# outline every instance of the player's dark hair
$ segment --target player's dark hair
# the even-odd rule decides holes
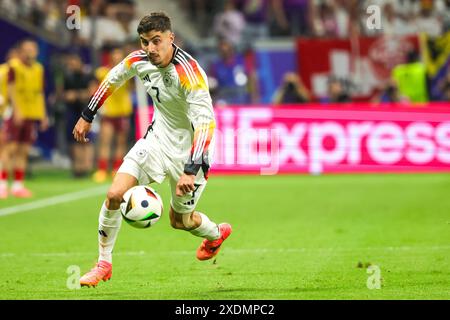
[[[146,33],[150,31],[157,31],[164,32],[168,30],[172,31],[171,26],[171,22],[169,17],[163,12],[153,12],[143,17],[140,22],[137,29],[138,34]]]

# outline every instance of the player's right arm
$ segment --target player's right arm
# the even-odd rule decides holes
[[[79,142],[88,142],[89,140],[85,137],[91,128],[91,124],[98,110],[109,96],[129,79],[136,75],[135,63],[142,60],[146,59],[147,56],[143,50],[139,50],[133,52],[129,55],[120,63],[110,70],[103,81],[100,84],[90,100],[87,107],[83,110],[80,118],[74,128],[73,133],[75,140]]]

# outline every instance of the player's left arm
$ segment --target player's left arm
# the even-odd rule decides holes
[[[189,87],[186,91],[186,100],[189,106],[188,112],[188,116],[194,130],[194,136],[189,157],[184,167],[184,174],[181,176],[177,185],[177,195],[182,195],[195,190],[194,181],[197,174],[201,168],[206,175],[209,168],[208,154],[210,144],[214,134],[215,126],[215,121],[211,97],[206,82],[206,76],[203,72],[201,79],[199,73],[197,81],[197,85]]]

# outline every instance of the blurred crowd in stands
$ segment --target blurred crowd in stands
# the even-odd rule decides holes
[[[215,45],[212,56],[204,67],[210,77],[210,84],[215,100],[219,103],[260,103],[257,81],[258,76],[251,49],[256,40],[268,40],[274,38],[305,37],[346,39],[357,35],[374,36],[382,34],[393,35],[406,35],[424,32],[433,37],[441,35],[450,29],[450,0],[214,0],[167,0],[173,2],[194,26],[202,39],[210,39]],[[94,56],[90,61],[93,68],[107,64],[110,49],[120,46],[130,51],[139,47],[136,30],[141,14],[137,10],[137,3],[133,0],[0,0],[0,11],[11,20],[25,22],[39,30],[57,34],[63,39],[63,33],[67,33],[66,19],[73,12],[67,8],[74,5],[80,7],[81,27],[75,32],[70,32],[70,47],[88,46],[93,48]],[[290,84],[280,83],[279,89],[274,96],[274,101],[284,102],[279,93],[288,90],[290,97],[298,91],[303,93],[297,101],[311,101],[300,79],[295,80],[289,72],[284,79]],[[367,22],[369,16],[375,11],[367,9],[374,4],[380,11],[380,21],[382,28],[370,28]],[[200,60],[205,51],[197,49],[196,45],[177,37],[177,43],[189,48]],[[345,86],[336,79],[329,78],[329,95],[338,90],[345,90]],[[330,96],[320,101],[337,100]],[[351,97],[341,98],[336,101],[348,101]],[[298,85],[300,89],[292,90],[292,85]],[[380,102],[386,100],[385,96],[379,98]],[[395,81],[385,87],[395,86]],[[177,24],[175,20],[175,34]]]
[[[236,0],[218,1],[196,0],[178,0],[196,23],[199,30],[206,36],[211,32],[220,37],[224,37],[237,46],[247,39],[262,38],[273,36],[295,36],[347,38],[355,34],[372,35],[380,33],[401,35],[422,32],[426,32],[432,35],[438,35],[450,28],[450,1],[438,0]],[[372,13],[366,9],[372,5],[376,5],[380,8],[382,29],[371,29],[367,27],[367,17]],[[212,29],[204,27],[208,25],[213,25]]]
[[[173,3],[194,27],[204,42],[212,43],[212,59],[206,59],[204,66],[209,76],[211,90],[217,105],[259,103],[258,73],[252,48],[256,40],[267,41],[276,38],[292,38],[296,37],[348,39],[358,35],[366,36],[389,35],[406,35],[424,32],[433,37],[441,35],[450,29],[450,0],[213,0],[167,0]],[[92,47],[90,64],[92,68],[107,64],[110,50],[119,46],[129,51],[139,48],[136,29],[141,13],[137,12],[137,0],[69,0],[65,1],[53,0],[0,0],[0,12],[10,20],[27,23],[34,28],[59,35],[61,40],[65,38],[63,33],[67,33],[66,19],[74,10],[68,10],[69,5],[80,8],[81,25],[77,32],[70,32],[69,46],[74,50],[80,46]],[[273,101],[281,103],[288,101],[302,102],[311,101],[311,95],[298,77],[288,72],[274,95]],[[337,101],[343,102],[352,100],[343,83],[330,77],[328,86],[329,95],[320,102]],[[177,36],[177,44],[186,47],[200,60],[207,50],[199,49],[197,45]],[[381,28],[371,28],[367,22],[369,17],[375,11],[367,9],[374,5],[379,9]],[[375,99],[380,101],[404,99],[402,97],[384,93]],[[397,88],[394,80],[385,86],[388,91]],[[336,91],[343,91],[343,96],[334,97]],[[174,21],[176,35],[177,21]],[[283,92],[288,96],[285,100]]]
[[[245,41],[250,39],[283,36],[332,37],[347,38],[354,34],[373,35],[379,33],[405,35],[424,31],[432,35],[438,35],[450,28],[450,0],[213,0],[168,0],[176,3],[203,36],[215,36],[226,39],[235,45],[241,45]],[[68,6],[73,5],[79,6],[86,23],[81,30],[81,38],[88,40],[92,32],[92,22],[90,17],[97,17],[97,45],[110,41],[118,42],[136,38],[135,30],[140,14],[136,12],[136,4],[134,0],[66,0],[0,0],[0,10],[11,18],[29,22],[33,26],[54,32],[59,32],[65,24]],[[366,9],[375,4],[381,11],[383,29],[368,29],[367,24],[367,17],[373,12]]]
[[[177,21],[173,21],[177,44],[193,54],[206,70],[215,106],[235,104],[256,104],[261,102],[257,57],[253,49],[256,41],[271,43],[273,38],[293,42],[296,37],[336,39],[352,39],[357,36],[412,35],[423,32],[434,38],[450,31],[450,0],[213,0],[167,0],[191,23],[201,41],[195,43],[177,35]],[[64,154],[71,154],[72,169],[75,176],[83,176],[93,170],[93,151],[90,146],[80,146],[72,140],[71,131],[80,111],[88,102],[90,96],[107,70],[116,63],[114,56],[122,56],[140,47],[136,30],[139,20],[146,12],[137,12],[137,0],[0,0],[0,18],[34,33],[37,38],[50,34],[61,40],[65,47],[59,55],[49,57],[51,67],[46,72],[52,79],[52,91],[46,99],[55,130],[67,133],[56,137],[57,149]],[[314,102],[325,103],[344,103],[353,101],[347,83],[330,74],[328,79],[326,96],[317,98],[308,90],[295,67],[286,73],[275,90],[272,101],[274,105]],[[400,92],[397,79],[394,75],[371,101],[376,102],[405,102],[414,100]],[[117,169],[117,161],[122,155],[127,133],[131,142],[134,138],[134,121],[130,121],[131,126],[116,144],[122,145],[118,155],[104,149],[97,165],[101,172],[106,170],[108,160],[113,171]],[[450,101],[450,68],[437,86],[443,101]],[[370,28],[367,22],[374,10],[366,10],[373,5],[379,8],[381,28]],[[71,30],[67,27],[67,18],[79,9],[81,27]],[[126,88],[131,101],[126,103],[136,107],[136,96],[132,86]],[[107,130],[111,132],[109,139],[103,145],[109,145],[113,139],[111,128],[103,126],[98,130]],[[416,56],[407,63],[420,64],[417,51],[410,56]],[[88,48],[89,55],[82,55],[79,48]],[[97,174],[96,179],[102,182],[105,177]],[[9,55],[13,56],[16,48],[10,48]],[[4,55],[0,64],[8,59]],[[129,109],[127,116],[134,117]],[[202,59],[205,54],[209,54],[208,59]],[[423,65],[417,65],[420,70],[424,69]]]
[[[203,37],[214,36],[225,39],[238,47],[253,39],[285,36],[330,37],[347,38],[355,34],[369,35],[386,34],[402,35],[423,32],[436,36],[450,29],[450,0],[213,0],[168,0],[176,4]],[[136,12],[136,0],[66,0],[0,0],[0,11],[19,21],[27,21],[33,26],[53,32],[61,32],[65,23],[68,6],[73,5],[79,6],[85,23],[81,29],[80,37],[85,40],[89,40],[92,33],[92,17],[96,17],[96,29],[98,33],[95,44],[100,45],[110,42],[120,42],[136,39],[135,31],[140,13]],[[366,18],[374,12],[366,9],[373,4],[380,8],[382,29],[369,29]]]

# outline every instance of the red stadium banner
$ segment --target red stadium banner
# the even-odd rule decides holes
[[[242,173],[265,174],[292,173],[327,173],[400,172],[427,172],[450,171],[450,104],[432,104],[422,107],[377,106],[356,104],[354,105],[333,105],[325,106],[309,105],[278,108],[262,107],[251,108],[243,107],[216,109],[216,116],[218,123],[216,134],[215,162],[212,167],[212,173]]]
[[[369,100],[390,78],[392,69],[397,65],[407,62],[408,53],[419,48],[419,41],[417,35],[407,36],[361,37],[353,39],[305,39],[301,38],[297,40],[298,63],[301,78],[316,98],[326,97],[327,93],[327,78],[332,75],[342,80],[350,89],[353,97],[359,100]]]

